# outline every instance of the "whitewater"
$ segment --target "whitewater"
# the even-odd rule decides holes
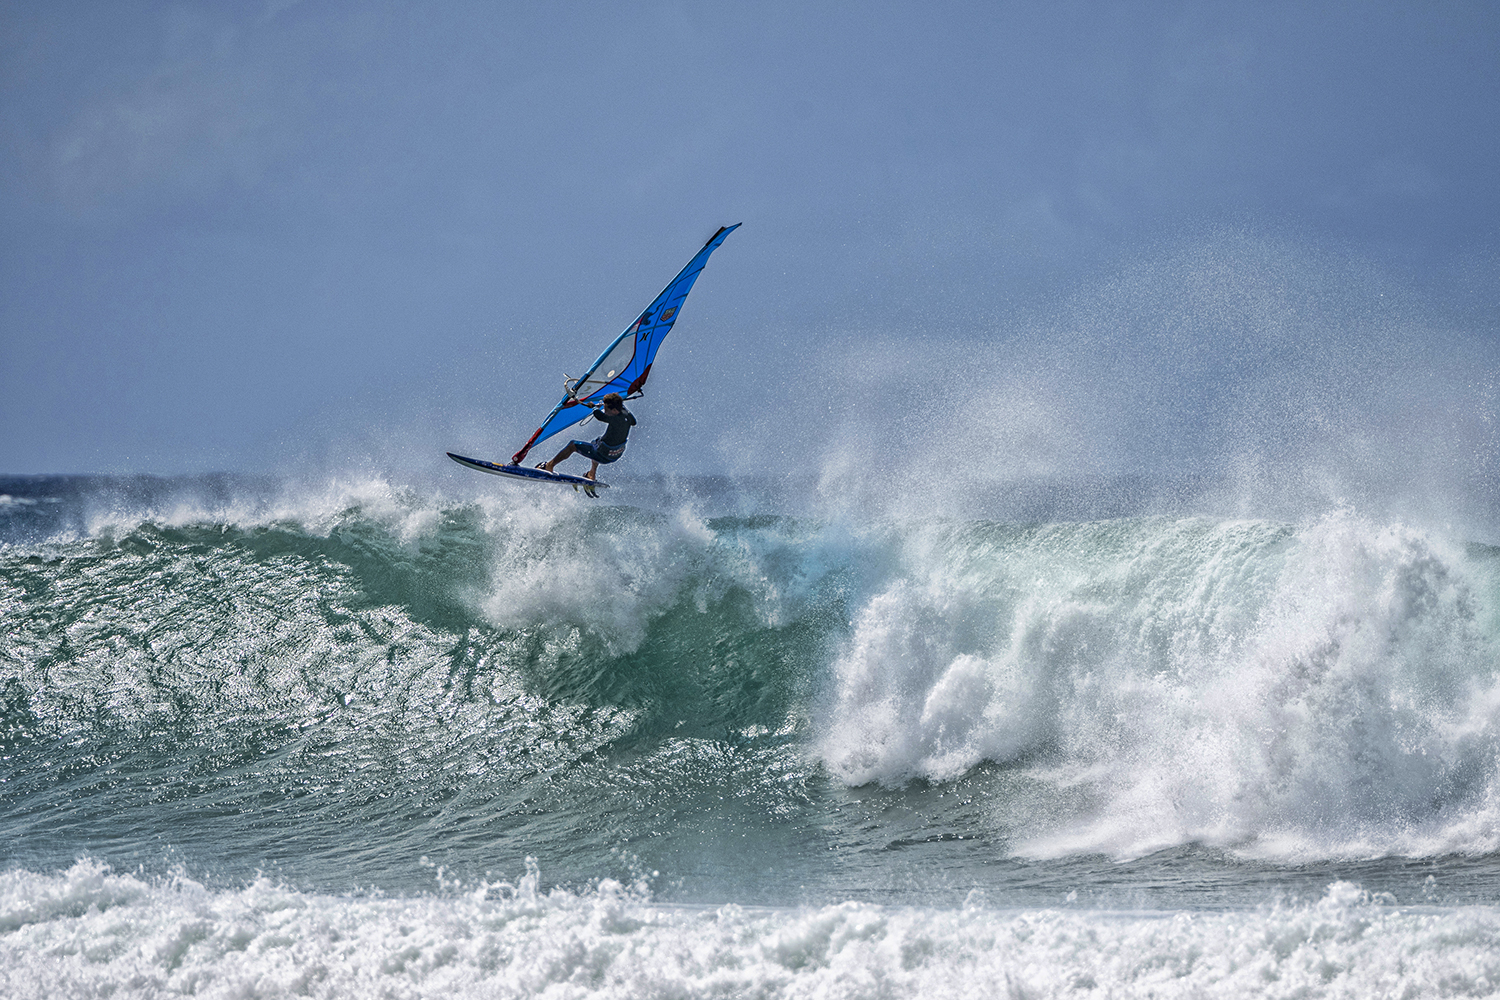
[[[378,476],[305,482],[225,477],[9,477],[0,482],[0,753],[0,992],[7,996],[632,997],[747,996],[1490,996],[1500,991],[1500,548],[1459,529],[1338,507],[1294,519],[1216,512],[1195,501],[1078,513],[1066,484],[992,517],[797,505],[816,485],[626,475],[610,503],[451,480],[417,486]]]

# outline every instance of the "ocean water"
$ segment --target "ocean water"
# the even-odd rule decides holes
[[[1148,997],[1500,996],[1500,548],[1475,531],[1335,506],[1304,517],[1248,516],[1190,500],[1148,503],[1136,485],[1038,484],[963,517],[799,503],[815,484],[623,479],[607,502],[461,477],[419,487],[376,477],[305,485],[269,479],[0,478],[0,994],[9,997]]]

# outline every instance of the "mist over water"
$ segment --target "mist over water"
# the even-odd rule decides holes
[[[1077,491],[1100,494],[1075,503],[1073,517],[1139,511],[1140,498],[1153,494],[1163,510],[1264,515],[1288,521],[1346,507],[1383,517],[1452,523],[1463,533],[1494,539],[1500,487],[1500,343],[1494,333],[1498,317],[1452,308],[1429,293],[1398,284],[1369,261],[1293,239],[1224,230],[1166,245],[1048,303],[1027,305],[958,330],[851,330],[845,346],[822,357],[807,381],[813,400],[793,413],[820,414],[809,429],[734,436],[739,471],[805,458],[824,476],[826,494],[855,495],[884,509],[989,513],[985,498],[1039,480],[1073,480]],[[1132,480],[1137,507],[1111,506],[1107,495]]]

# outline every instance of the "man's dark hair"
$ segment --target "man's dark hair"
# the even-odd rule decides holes
[[[623,408],[623,398],[617,393],[612,392],[602,397],[601,402],[603,405],[618,409]]]

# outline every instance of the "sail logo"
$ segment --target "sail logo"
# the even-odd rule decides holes
[[[676,310],[676,306],[665,310],[660,317],[659,322],[664,323],[670,321],[675,314]]]

